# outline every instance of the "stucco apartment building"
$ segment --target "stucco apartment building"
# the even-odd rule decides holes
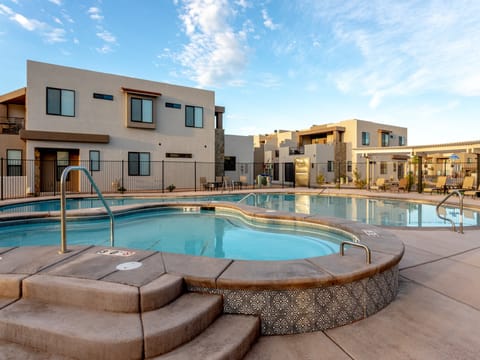
[[[366,177],[364,164],[366,163],[370,149],[377,148],[401,149],[407,145],[407,128],[355,119],[322,125],[313,125],[309,129],[291,131],[279,130],[272,134],[255,136],[255,145],[264,151],[265,169],[272,177],[272,182],[295,182],[295,162],[299,160],[306,160],[309,164],[309,186],[315,186],[319,174],[327,182],[343,181],[347,182],[352,180],[356,170],[362,177]],[[383,157],[378,155],[378,167],[382,166],[382,172],[386,176],[402,177],[405,172],[404,163],[408,159],[404,156],[393,158],[390,154]]]
[[[25,192],[35,194],[49,192],[57,186],[61,172],[67,165],[86,165],[101,189],[110,189],[112,182],[132,184],[135,189],[163,189],[173,183],[179,188],[197,188],[199,177],[206,177],[212,181],[216,175],[223,175],[224,157],[224,133],[222,121],[223,107],[215,106],[215,93],[211,91],[31,61],[26,62],[26,87],[0,96],[0,157],[5,159],[6,181],[25,181]],[[90,185],[77,174],[71,173],[68,179],[70,190],[75,191],[87,189]],[[29,164],[19,159],[35,160]]]

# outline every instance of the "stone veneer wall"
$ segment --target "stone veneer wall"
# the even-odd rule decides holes
[[[242,314],[259,316],[261,320],[261,330],[263,335],[281,335],[320,331],[348,324],[363,319],[376,313],[394,300],[398,292],[398,264],[392,268],[363,279],[343,284],[316,288],[281,290],[212,289],[212,288],[191,287],[187,290],[224,295],[224,312],[232,314]]]

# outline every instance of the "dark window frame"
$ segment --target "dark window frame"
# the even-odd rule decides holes
[[[100,163],[101,165],[100,156],[100,151],[98,150],[90,150],[89,153],[89,164],[90,170],[91,172],[96,171],[100,171],[101,169]],[[98,154],[98,158],[96,159],[92,159],[92,154]]]
[[[75,90],[68,89],[64,89],[52,87],[46,87],[46,114],[49,115],[62,116],[71,117],[75,117]],[[66,113],[66,109],[62,109],[63,100],[64,93],[68,92],[73,94],[73,114]],[[51,97],[53,92],[58,92],[58,111],[54,111],[57,110],[52,108],[51,104],[49,107],[49,100]]]
[[[328,160],[327,163],[327,172],[334,172],[335,170],[335,162],[332,160]]]
[[[23,154],[22,150],[16,149],[7,149],[7,176],[22,176],[23,172],[23,168],[22,163]],[[20,159],[15,158],[13,159],[8,156],[10,152],[20,153]]]
[[[370,144],[370,133],[368,132],[362,131],[361,135],[362,137],[361,141],[363,146],[369,146]]]
[[[202,107],[190,105],[185,105],[185,125],[186,127],[197,128],[204,128],[204,119],[203,121],[204,115],[204,108]],[[201,120],[197,120],[197,110],[201,110]],[[189,110],[193,112],[192,119],[189,119]],[[198,126],[196,122],[201,121],[201,126]]]
[[[236,156],[224,156],[224,170],[227,171],[236,171]]]
[[[154,124],[154,105],[153,100],[152,98],[148,98],[132,96],[130,98],[130,121],[136,123],[149,124]],[[151,112],[150,116],[150,121],[146,121],[144,118],[144,112],[143,114],[144,106],[144,102],[148,102],[146,101],[150,102],[150,106]],[[133,102],[135,101],[139,101],[140,103],[140,118],[138,119],[134,119],[134,109]]]
[[[70,154],[68,151],[60,150],[56,152],[56,158],[55,165],[56,177],[57,181],[61,181],[61,177],[63,172],[70,164]],[[60,159],[58,158],[60,153],[66,153],[67,155],[67,159]],[[66,181],[70,181],[70,174],[68,174],[67,177]]]
[[[151,160],[150,153],[148,152],[128,152],[128,175],[131,176],[150,176],[151,172]],[[144,167],[142,167],[142,162],[148,162],[148,167],[147,172],[144,172]],[[148,156],[148,160],[141,160],[142,155],[146,155]],[[134,160],[133,157],[137,157]]]

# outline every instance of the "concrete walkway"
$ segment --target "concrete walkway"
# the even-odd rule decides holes
[[[321,332],[279,337],[262,337],[245,358],[249,360],[270,359],[282,360],[295,359],[478,359],[480,352],[480,231],[467,229],[463,235],[446,230],[391,230],[406,244],[406,252],[400,264],[400,276],[399,293],[396,300],[378,313],[366,319],[353,324]]]

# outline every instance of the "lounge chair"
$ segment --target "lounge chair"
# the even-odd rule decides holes
[[[480,184],[477,189],[478,190],[468,190],[464,191],[464,196],[466,196],[479,197],[480,195]]]
[[[435,185],[433,188],[424,188],[423,192],[424,191],[426,193],[431,193],[436,192],[438,193],[447,191],[446,190],[446,185],[447,177],[445,176],[439,176]]]
[[[458,190],[462,192],[472,190],[474,190],[474,180],[473,176],[466,176],[463,181],[462,186],[461,188],[455,190]],[[449,193],[453,191],[455,189],[451,189],[450,188]]]
[[[403,178],[399,180],[397,191],[403,190],[405,193],[407,190],[408,180],[407,178]]]
[[[207,182],[207,181],[206,177],[200,177],[200,187],[204,190],[214,190],[215,188],[215,183],[211,182]]]
[[[375,183],[375,185],[373,185],[369,188],[372,190],[386,190],[385,178],[378,178]]]

